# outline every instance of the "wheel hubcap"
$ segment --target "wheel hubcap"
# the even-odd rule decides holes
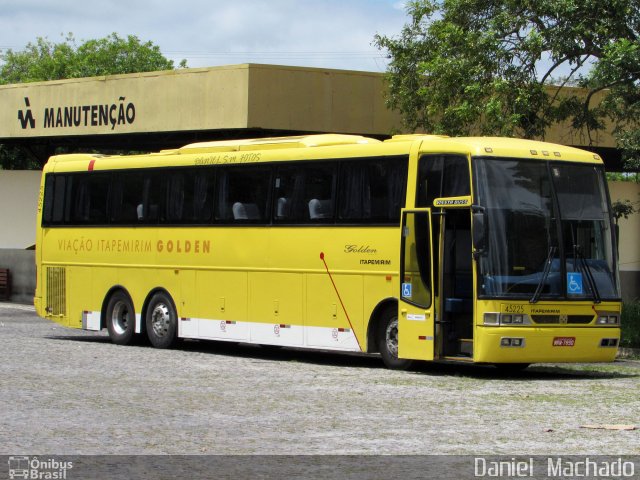
[[[114,330],[118,335],[122,335],[126,332],[129,325],[129,310],[125,302],[119,301],[115,306],[113,310],[111,321]]]
[[[167,335],[170,323],[170,316],[169,309],[166,305],[162,304],[157,304],[154,309],[151,316],[151,321],[153,329],[155,335],[159,337],[163,337]]]
[[[394,317],[387,326],[386,331],[385,337],[387,349],[390,354],[397,359],[398,353],[398,320]]]

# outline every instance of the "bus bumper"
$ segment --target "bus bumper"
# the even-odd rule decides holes
[[[497,327],[477,326],[474,342],[474,361],[484,363],[558,363],[581,362],[611,362],[615,360],[620,339],[620,329],[609,327],[564,327],[560,328],[518,327],[514,328],[501,326]]]

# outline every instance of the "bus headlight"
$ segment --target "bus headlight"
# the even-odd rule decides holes
[[[525,340],[524,338],[520,338],[502,337],[500,343],[501,347],[524,347],[525,345]]]
[[[528,315],[524,314],[507,314],[491,312],[484,313],[483,321],[484,325],[490,326],[509,325],[530,325],[531,323]]]
[[[618,325],[619,323],[619,317],[616,315],[600,315],[597,320],[596,323],[599,325]]]
[[[484,325],[488,325],[497,326],[500,324],[499,314],[497,313],[485,313],[484,316]]]

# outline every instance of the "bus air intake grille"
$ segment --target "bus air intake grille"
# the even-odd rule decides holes
[[[532,315],[531,317],[533,321],[537,324],[587,324],[591,323],[594,319],[594,315]]]
[[[47,302],[46,309],[47,314],[51,316],[66,316],[66,269],[63,267],[47,267],[47,293],[46,298]]]

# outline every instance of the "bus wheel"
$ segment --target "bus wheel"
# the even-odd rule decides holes
[[[387,368],[398,370],[405,370],[411,366],[412,360],[398,358],[398,325],[397,308],[387,308],[382,315],[382,318],[379,324],[379,328],[377,337],[379,350],[383,361]]]
[[[149,303],[146,314],[146,328],[148,337],[152,345],[157,348],[169,348],[173,346],[177,337],[177,315],[171,299],[165,292],[159,292],[154,294]]]
[[[109,336],[113,343],[121,345],[129,345],[133,342],[135,335],[135,312],[131,301],[128,295],[122,291],[116,291],[110,298],[106,310],[106,319]]]

